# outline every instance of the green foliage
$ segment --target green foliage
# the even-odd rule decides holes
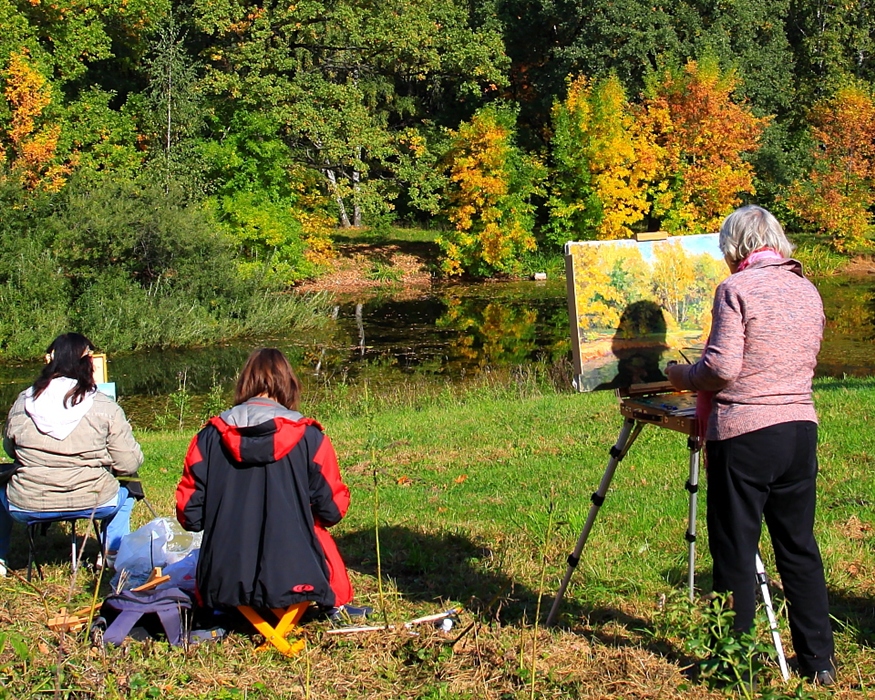
[[[188,374],[187,369],[177,373],[178,386],[177,390],[170,394],[167,400],[167,406],[164,413],[156,417],[156,424],[159,428],[168,429],[174,429],[181,431],[185,429],[187,420],[191,411],[192,395],[188,387]]]
[[[374,262],[366,274],[366,278],[381,282],[400,282],[403,272],[389,263],[383,262],[378,260]]]
[[[305,257],[306,247],[302,225],[289,205],[264,199],[257,194],[240,192],[214,201],[217,217],[228,237],[238,249],[237,263],[240,276],[245,280],[262,274],[267,270],[266,281],[282,286],[289,286],[297,281],[313,274],[316,270]]]
[[[218,415],[230,406],[230,401],[226,400],[222,385],[218,380],[216,373],[214,373],[209,391],[204,401],[200,415],[200,419],[204,423],[214,416]]]
[[[29,196],[11,181],[4,181],[0,195],[13,215],[0,222],[0,239],[5,251],[0,260],[0,352],[17,357],[39,354],[53,336],[73,326],[90,336],[101,348],[111,352],[149,347],[182,346],[317,322],[315,311],[322,304],[281,293],[275,273],[264,260],[259,266],[251,265],[245,278],[240,273],[231,242],[207,209],[187,201],[175,188],[165,194],[161,186],[143,178],[135,182],[85,176],[74,179],[59,195]],[[21,238],[19,230],[31,230],[31,237]]]
[[[195,138],[203,124],[203,97],[198,82],[198,65],[189,54],[184,43],[184,35],[171,15],[158,30],[152,49],[152,54],[145,62],[146,74],[149,81],[146,121],[151,148],[158,156],[164,176],[165,187],[169,188],[171,182],[187,182],[190,190],[197,181],[197,173],[193,167],[195,160]]]
[[[807,240],[800,243],[793,256],[802,262],[806,275],[818,277],[837,273],[846,263],[848,258],[836,252],[831,246],[819,242]]]
[[[662,604],[654,619],[653,635],[657,638],[670,638],[680,640],[686,652],[695,658],[698,678],[710,687],[748,699],[779,700],[790,698],[812,700],[818,696],[808,690],[800,680],[791,680],[788,686],[774,687],[767,679],[776,672],[776,649],[764,632],[768,625],[764,611],[759,611],[753,630],[742,633],[732,629],[735,614],[729,603],[729,595],[713,594],[702,603],[696,604],[681,596],[680,592],[673,592]]]
[[[123,179],[83,177],[65,189],[60,207],[46,224],[52,233],[53,249],[67,272],[81,285],[116,271],[144,287],[158,293],[164,285],[193,291],[206,297],[229,287],[233,282],[233,269],[228,259],[229,243],[217,232],[214,220],[200,207],[188,201],[177,188],[166,193],[161,185],[144,178],[133,181]]]
[[[120,201],[132,202],[146,172],[172,200],[182,190],[194,209],[206,200],[206,217],[230,239],[230,277],[283,287],[321,273],[330,257],[330,227],[389,229],[395,221],[444,226],[449,215],[456,230],[445,236],[446,273],[519,274],[518,258],[532,252],[532,237],[555,244],[571,238],[621,238],[638,229],[712,230],[731,207],[754,196],[790,224],[817,230],[848,252],[865,252],[871,227],[871,176],[858,173],[822,137],[836,84],[851,80],[870,93],[875,74],[873,55],[875,11],[863,0],[828,7],[809,2],[738,0],[730,4],[685,0],[668,7],[637,0],[562,0],[465,3],[460,0],[390,0],[380,3],[316,0],[290,4],[195,1],[172,7],[166,0],[96,2],[0,0],[0,160],[31,189],[60,190],[74,172],[128,187]],[[461,153],[460,136],[489,111],[503,112],[502,100],[513,104],[507,144],[493,151],[507,162],[495,165],[495,192],[451,178],[444,156]],[[92,254],[71,240],[71,261],[64,245],[51,248],[76,294],[107,272],[88,271]],[[859,118],[837,120],[830,139],[866,147],[868,116],[861,102],[839,97]],[[122,266],[121,279],[132,277],[129,227],[116,240],[98,225],[98,247],[113,251],[108,264]],[[63,321],[49,299],[44,311],[26,310],[23,323],[49,328]],[[571,105],[567,79],[587,75],[586,99]],[[537,184],[545,178],[537,160],[552,154],[549,204]],[[25,267],[50,271],[55,262],[32,253]],[[152,273],[140,270],[132,278],[142,287]],[[659,178],[649,178],[656,158],[663,164]],[[37,220],[20,238],[49,225]],[[472,218],[462,210],[479,196]],[[144,208],[145,230],[156,230]],[[57,212],[74,205],[58,199]],[[153,198],[146,194],[131,212]],[[165,260],[157,268],[177,269]]]
[[[214,135],[221,134],[221,138],[205,138],[199,141],[198,148],[206,170],[205,175],[217,196],[233,196],[238,193],[252,193],[273,201],[285,201],[295,192],[295,185],[303,179],[301,173],[296,172],[293,155],[285,143],[276,123],[269,115],[233,102],[208,114],[207,127]]]
[[[430,103],[462,95],[469,99],[506,82],[502,42],[494,29],[472,25],[465,3],[425,0],[358,5],[317,1],[287,5],[268,3],[255,12],[238,5],[194,2],[194,21],[214,48],[207,52],[206,90],[218,99],[229,97],[249,111],[261,113],[270,120],[272,133],[281,137],[294,157],[320,176],[336,205],[337,218],[345,225],[368,223],[363,214],[379,215],[387,211],[398,186],[388,183],[400,173],[416,179],[413,201],[434,209],[423,169],[397,154],[406,147],[394,135],[406,133],[408,124],[429,118]]]

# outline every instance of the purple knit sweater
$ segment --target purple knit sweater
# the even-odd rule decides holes
[[[722,440],[780,423],[792,421],[817,421],[812,395],[812,379],[821,342],[824,323],[822,301],[816,288],[803,276],[801,263],[793,259],[776,260],[759,261],[725,279],[716,289],[712,315],[712,327],[708,346],[699,361],[689,366],[681,381],[686,389],[715,391],[706,434],[707,440]]]

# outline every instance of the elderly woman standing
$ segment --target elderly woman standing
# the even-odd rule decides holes
[[[755,612],[755,560],[764,516],[770,534],[787,601],[792,639],[802,674],[822,685],[835,683],[834,646],[822,560],[813,532],[815,514],[817,419],[812,397],[812,379],[821,342],[824,319],[822,303],[816,288],[803,276],[800,262],[789,258],[793,249],[776,217],[758,206],[747,206],[734,211],[722,224],[718,243],[732,274],[716,289],[710,338],[701,359],[694,364],[667,367],[668,378],[676,388],[699,391],[700,420],[708,420],[705,434],[708,465],[707,520],[715,591],[732,593],[736,631],[746,631],[752,626]]]

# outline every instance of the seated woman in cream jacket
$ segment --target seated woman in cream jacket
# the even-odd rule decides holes
[[[85,337],[75,332],[57,337],[47,351],[48,362],[33,385],[20,394],[9,412],[4,438],[4,448],[15,463],[16,469],[5,489],[0,489],[0,575],[5,575],[12,520],[10,511],[62,513],[117,505],[120,497],[126,502],[108,527],[107,548],[109,552],[117,551],[120,540],[130,530],[130,515],[134,502],[125,489],[121,491],[116,476],[131,476],[143,462],[143,455],[122,409],[115,401],[95,389],[92,360],[93,344]]]

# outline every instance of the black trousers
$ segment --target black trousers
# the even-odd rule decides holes
[[[721,441],[709,441],[706,445],[708,463],[707,520],[715,592],[732,592],[736,631],[746,631],[753,625],[756,601],[755,559],[764,517],[770,534],[786,598],[793,644],[802,672],[814,672],[833,668],[834,646],[822,560],[813,532],[815,507],[817,425],[806,420],[779,424]]]

